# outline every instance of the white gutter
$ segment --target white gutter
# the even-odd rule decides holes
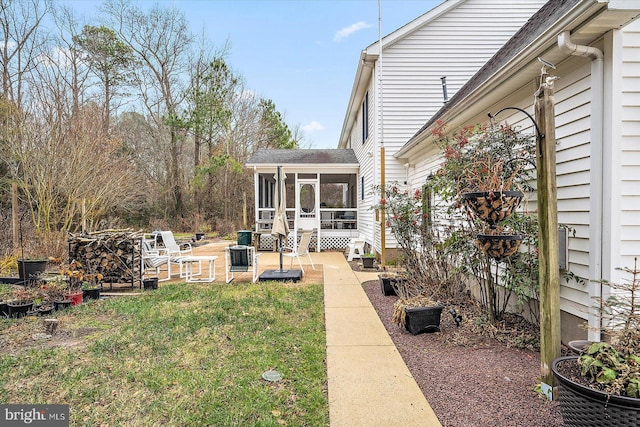
[[[603,128],[604,114],[603,110],[604,98],[604,55],[601,50],[591,46],[577,45],[571,42],[569,31],[564,31],[558,35],[558,48],[571,55],[591,58],[591,111],[590,152],[590,194],[589,261],[589,296],[597,301],[602,297],[601,281],[603,277],[602,265],[603,219],[604,200],[603,183],[604,179],[603,148],[604,141],[603,134]],[[598,307],[590,307],[588,315],[588,323],[589,327],[588,336],[588,341],[600,341],[600,316],[594,311]]]

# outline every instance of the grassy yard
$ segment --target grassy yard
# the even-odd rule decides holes
[[[326,391],[325,343],[322,285],[291,285],[276,283],[236,284],[216,284],[212,285],[174,284],[137,296],[106,299],[77,307],[56,315],[60,321],[59,332],[51,339],[38,338],[43,330],[40,319],[0,320],[0,403],[62,403],[70,405],[71,425],[147,426],[156,425],[179,426],[328,426],[328,407]],[[262,372],[275,368],[283,377],[282,381],[271,383],[261,379]]]

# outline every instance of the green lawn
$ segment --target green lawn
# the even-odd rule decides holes
[[[0,320],[0,403],[64,403],[70,405],[71,425],[149,426],[156,425],[179,426],[328,426],[328,407],[326,390],[325,345],[322,286],[269,283],[216,285],[174,284],[137,296],[112,298],[76,307],[59,316],[61,330],[55,339],[57,344],[33,348],[33,334],[43,331],[39,319]],[[282,381],[272,383],[262,380],[261,374],[273,368],[283,375]]]

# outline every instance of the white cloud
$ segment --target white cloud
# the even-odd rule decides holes
[[[372,26],[363,21],[358,21],[360,22],[355,23],[350,26],[343,28],[336,32],[334,37],[334,41],[338,42],[340,40],[349,36],[357,31],[368,28]]]
[[[325,129],[325,127],[317,121],[314,120],[310,122],[312,123],[306,124],[308,125],[303,126],[303,130],[306,132],[310,133],[318,131],[321,131]]]

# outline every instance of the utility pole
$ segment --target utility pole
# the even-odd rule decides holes
[[[555,121],[553,83],[554,77],[549,77],[544,68],[540,77],[540,86],[535,95],[535,115],[537,124],[542,135],[538,140],[537,155],[537,196],[539,228],[539,276],[540,298],[540,337],[541,379],[544,384],[553,387],[554,381],[551,365],[554,359],[560,356],[561,350],[559,291],[560,285],[559,280],[557,199]]]

